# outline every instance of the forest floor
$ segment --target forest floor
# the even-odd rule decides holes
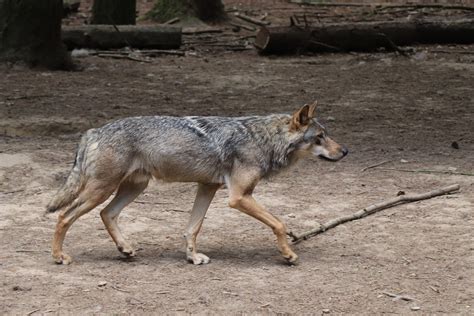
[[[76,59],[83,71],[55,72],[0,65],[0,314],[136,314],[140,313],[195,314],[457,314],[472,315],[474,306],[474,86],[474,47],[415,47],[416,52],[407,57],[391,53],[357,54],[286,57],[260,57],[254,51],[205,53],[201,51],[182,57],[166,56],[150,59],[148,63],[91,56]],[[126,260],[121,257],[103,225],[96,209],[75,222],[66,238],[65,249],[75,260],[68,266],[55,265],[50,255],[50,246],[57,215],[43,215],[45,206],[69,173],[81,132],[122,117],[145,115],[212,115],[235,116],[290,112],[315,99],[319,100],[318,116],[335,140],[346,145],[351,153],[337,163],[308,158],[282,174],[261,182],[255,192],[256,199],[285,221],[292,232],[300,233],[328,220],[393,197],[399,192],[420,193],[454,183],[462,185],[459,193],[391,208],[361,220],[348,223],[294,246],[300,258],[299,266],[287,266],[278,253],[271,230],[251,218],[228,207],[226,189],[219,191],[209,210],[198,240],[198,249],[211,257],[209,265],[193,266],[185,261],[183,234],[196,189],[194,184],[153,182],[139,198],[125,209],[120,218],[120,227],[138,251],[136,259]],[[394,300],[383,292],[410,296],[414,301]],[[386,163],[378,167],[363,170],[380,162]]]
[[[474,177],[455,173],[474,173],[473,100],[474,65],[471,54],[434,54],[427,47],[409,58],[388,54],[329,55],[276,58],[262,58],[251,52],[205,56],[156,58],[150,63],[87,57],[79,60],[84,69],[80,72],[54,72],[29,70],[19,66],[3,67],[0,88],[0,268],[1,279],[0,313],[22,314],[32,312],[111,313],[166,312],[199,313],[318,313],[324,310],[336,313],[409,313],[412,307],[420,307],[422,313],[472,314],[474,299],[473,225]],[[211,257],[212,262],[204,266],[193,266],[185,262],[182,234],[195,193],[195,185],[154,183],[122,213],[120,224],[127,236],[140,251],[134,261],[123,261],[101,223],[99,212],[93,211],[76,222],[66,238],[65,248],[75,261],[69,266],[55,266],[49,252],[57,215],[43,216],[44,208],[69,172],[81,131],[122,117],[141,115],[220,115],[233,116],[289,112],[314,99],[319,99],[318,116],[336,140],[348,146],[351,154],[336,164],[312,158],[257,186],[256,198],[285,221],[293,232],[299,233],[330,219],[395,196],[399,191],[422,192],[453,183],[461,184],[461,193],[396,207],[356,222],[346,224],[295,246],[302,262],[296,267],[287,267],[279,256],[271,230],[252,219],[228,208],[226,190],[219,191],[212,204],[199,239],[199,249]],[[383,291],[405,294],[416,299],[412,302],[391,300]],[[414,173],[387,169],[430,170],[434,173]],[[365,167],[388,160],[380,167],[362,171]]]

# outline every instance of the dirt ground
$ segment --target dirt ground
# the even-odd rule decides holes
[[[79,60],[84,69],[80,72],[52,72],[1,65],[0,100],[0,314],[82,313],[115,314],[141,313],[202,314],[370,314],[375,313],[472,314],[474,301],[473,245],[474,159],[474,60],[471,54],[439,53],[440,47],[419,47],[417,53],[408,58],[390,54],[329,55],[275,58],[261,57],[252,52],[156,58],[149,63],[88,57]],[[75,260],[70,266],[55,265],[50,255],[50,245],[57,215],[43,216],[44,207],[70,170],[80,132],[118,118],[139,115],[222,115],[231,116],[289,112],[314,99],[320,100],[319,116],[335,139],[349,147],[351,154],[336,164],[312,158],[302,162],[294,168],[258,185],[256,198],[285,221],[293,232],[300,233],[328,220],[395,196],[399,191],[422,192],[453,183],[462,185],[459,193],[392,208],[364,219],[346,224],[294,246],[301,259],[298,266],[288,267],[280,257],[271,231],[253,219],[228,207],[226,190],[219,191],[209,211],[198,241],[199,249],[211,257],[211,264],[195,267],[185,261],[183,234],[196,185],[154,183],[122,213],[119,224],[138,250],[138,256],[132,262],[122,259],[104,228],[97,210],[87,214],[75,223],[66,238],[65,249]],[[415,301],[393,300],[382,292],[401,294],[412,297]],[[429,173],[393,171],[386,168],[434,171]],[[383,166],[362,171],[365,167],[388,160]],[[458,48],[442,47],[457,52]]]
[[[474,298],[474,83],[474,47],[418,47],[408,58],[389,53],[280,57],[259,57],[247,42],[238,44],[249,50],[237,53],[218,48],[212,37],[184,37],[185,57],[168,56],[150,59],[149,63],[88,57],[75,59],[84,70],[77,72],[52,72],[0,64],[0,314],[277,314],[473,314]],[[315,99],[319,100],[318,116],[336,140],[348,146],[350,154],[336,164],[311,158],[271,179],[262,182],[255,192],[256,199],[285,221],[292,232],[300,233],[328,220],[395,196],[401,191],[414,194],[454,183],[462,185],[459,193],[391,208],[361,220],[348,223],[294,246],[301,260],[298,266],[287,266],[278,253],[272,231],[251,218],[227,207],[227,191],[219,191],[211,206],[198,241],[198,249],[211,257],[211,264],[196,267],[185,261],[183,233],[196,190],[195,184],[153,182],[139,198],[122,212],[119,225],[139,253],[133,261],[120,256],[95,210],[76,221],[66,238],[65,250],[74,260],[70,266],[55,265],[49,253],[57,215],[42,215],[46,204],[63,182],[72,164],[77,143],[83,131],[122,117],[144,115],[261,115],[291,111]],[[250,7],[235,0],[224,3],[257,17],[268,12],[271,22],[288,21],[288,13],[340,20],[388,19],[386,15],[362,12],[351,15],[334,7],[328,14],[321,9],[292,7],[280,0],[272,7],[269,0]],[[81,12],[66,23],[83,23],[90,14],[90,1],[86,1]],[[405,295],[413,301],[394,300],[383,292]],[[138,1],[140,14],[152,5],[150,0]],[[227,34],[218,37],[225,43]],[[427,14],[417,11],[410,16]],[[376,168],[363,169],[384,162]]]

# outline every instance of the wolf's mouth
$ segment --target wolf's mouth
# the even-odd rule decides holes
[[[320,155],[317,157],[323,160],[334,162],[338,161],[339,159],[340,161],[340,158],[338,159],[331,158],[321,155]]]

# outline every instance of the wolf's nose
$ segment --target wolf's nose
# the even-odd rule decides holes
[[[343,146],[342,149],[343,156],[346,156],[348,153],[349,152],[347,148]]]

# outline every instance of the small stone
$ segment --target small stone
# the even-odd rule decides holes
[[[332,122],[336,120],[334,117],[330,116],[328,116],[327,119],[328,122]]]
[[[330,313],[330,309],[324,309],[321,311],[325,314],[326,314]]]
[[[412,306],[410,309],[413,311],[417,311],[421,309],[421,307],[417,306]]]
[[[107,285],[107,281],[101,281],[98,283],[98,287],[103,287]]]
[[[423,51],[421,52],[419,52],[414,55],[413,59],[417,61],[423,61],[427,59],[427,53]]]
[[[400,162],[403,163],[408,163],[408,161],[404,159],[401,159]]]
[[[294,218],[297,216],[293,213],[290,213],[286,215],[290,218]]]
[[[15,286],[11,289],[14,291],[31,291],[32,288],[30,287],[26,287],[18,286],[19,285]]]

